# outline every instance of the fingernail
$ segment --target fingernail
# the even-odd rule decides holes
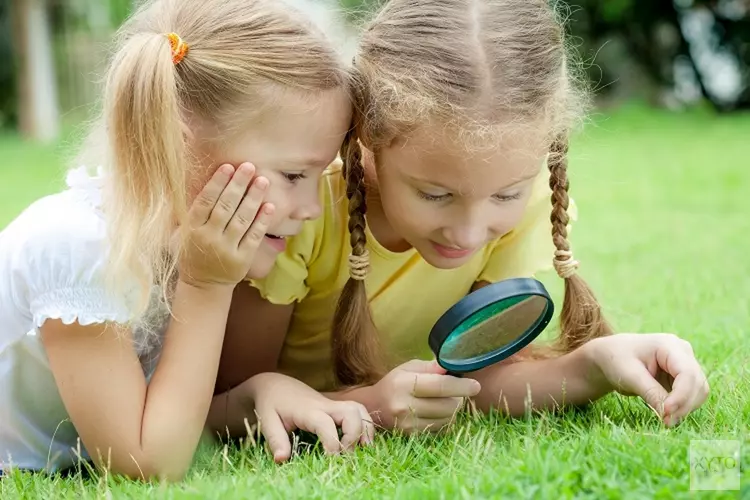
[[[255,184],[257,188],[263,190],[267,188],[269,184],[269,181],[264,177],[260,177],[256,179]]]
[[[264,206],[264,212],[268,215],[269,215],[273,214],[274,210],[274,206],[269,204],[268,204]]]
[[[251,171],[252,165],[248,163],[244,163],[240,165],[240,169],[245,173],[247,173]]]
[[[234,171],[233,167],[230,165],[225,165],[227,164],[223,165],[219,168],[220,172],[227,175],[231,175]]]

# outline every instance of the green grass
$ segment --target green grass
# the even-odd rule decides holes
[[[665,429],[638,399],[611,395],[584,410],[559,415],[537,414],[511,421],[496,414],[485,417],[468,416],[446,435],[405,438],[381,436],[375,446],[344,457],[326,458],[317,450],[301,446],[292,463],[276,467],[260,447],[250,446],[224,451],[205,445],[185,483],[174,485],[145,485],[109,477],[61,479],[17,473],[0,482],[0,498],[88,499],[93,498],[407,498],[593,498],[750,498],[750,311],[750,163],[750,116],[716,117],[706,113],[666,114],[633,107],[593,117],[594,123],[574,141],[570,168],[571,192],[581,207],[572,238],[584,274],[596,290],[619,331],[675,332],[690,340],[709,377],[712,391],[708,402],[677,428]],[[0,227],[32,199],[60,185],[59,149],[33,147],[7,137],[0,140]],[[688,450],[691,439],[737,439],[743,441],[743,491],[690,493]],[[559,300],[561,288],[554,275],[543,277]]]

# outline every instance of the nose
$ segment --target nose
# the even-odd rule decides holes
[[[301,221],[317,219],[321,215],[322,211],[321,204],[318,195],[318,190],[315,190],[313,193],[303,196],[296,205],[295,209],[291,215],[292,219]]]
[[[465,222],[462,224],[457,224],[446,227],[443,232],[446,242],[461,249],[476,249],[482,246],[487,241],[487,229],[485,225],[480,224],[473,222]]]

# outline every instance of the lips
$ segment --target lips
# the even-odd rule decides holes
[[[270,234],[267,233],[265,236],[265,240],[270,247],[279,252],[283,252],[286,248],[286,237],[278,235]]]
[[[476,250],[470,249],[458,249],[449,247],[439,244],[435,242],[431,242],[436,252],[440,255],[445,258],[452,259],[458,259],[466,257],[472,254]]]

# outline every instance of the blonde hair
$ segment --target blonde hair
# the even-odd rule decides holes
[[[568,215],[567,140],[571,129],[584,113],[587,94],[579,89],[567,53],[563,25],[557,10],[545,0],[390,0],[364,30],[352,74],[356,110],[353,126],[342,147],[343,171],[347,184],[353,267],[358,267],[342,291],[333,322],[332,347],[336,377],[342,385],[370,384],[383,376],[387,368],[377,334],[371,319],[361,269],[367,259],[365,228],[366,194],[360,142],[377,156],[377,149],[429,122],[445,124],[469,142],[490,144],[505,127],[535,127],[544,122],[550,147],[548,161],[552,194],[552,237],[557,250],[553,263],[565,282],[565,296],[561,316],[561,332],[555,347],[529,349],[523,354],[542,358],[575,349],[590,339],[612,333],[591,290],[577,274],[567,238]]]
[[[91,149],[82,153],[82,157],[96,156],[106,166],[104,206],[110,237],[108,282],[118,290],[120,285],[136,280],[139,285],[138,314],[146,313],[155,286],[166,293],[175,276],[181,245],[171,237],[177,225],[185,222],[188,209],[188,191],[191,178],[202,167],[192,153],[189,141],[188,117],[196,117],[218,127],[223,134],[230,123],[235,124],[266,104],[269,90],[277,88],[313,93],[348,87],[348,68],[322,29],[315,25],[306,13],[278,0],[151,0],[142,3],[117,33],[114,45],[116,49],[106,75],[101,116],[98,123],[104,133],[94,128],[88,142]],[[94,143],[103,138],[104,148]]]

